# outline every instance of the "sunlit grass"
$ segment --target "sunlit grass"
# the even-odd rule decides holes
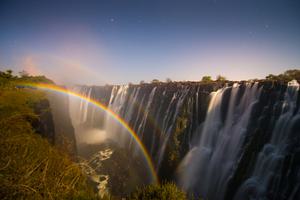
[[[10,87],[1,88],[0,93],[0,199],[91,199],[96,198],[93,191],[88,185],[85,177],[76,163],[72,162],[68,156],[51,145],[46,139],[35,133],[30,122],[38,120],[38,116],[33,112],[33,105],[45,98],[45,95],[39,91],[28,89],[18,89],[12,86]]]

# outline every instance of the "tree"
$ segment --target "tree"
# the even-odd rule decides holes
[[[294,69],[290,70],[285,71],[283,75],[284,75],[288,82],[289,81],[290,81],[294,79],[300,81],[300,70]]]
[[[211,76],[203,76],[201,80],[201,81],[205,82],[209,82],[213,80],[212,79]]]
[[[277,80],[278,78],[276,75],[270,74],[267,76],[266,75],[266,79],[269,80]]]
[[[1,78],[9,79],[13,77],[12,73],[14,72],[11,70],[6,70],[5,72],[1,71],[0,70],[0,74]]]
[[[169,83],[173,82],[172,81],[170,78],[166,78],[166,82]]]
[[[227,80],[226,77],[222,76],[223,75],[219,75],[216,77],[216,81],[226,81]]]
[[[19,72],[19,75],[24,78],[25,77],[29,77],[29,73],[27,71],[23,70]]]
[[[139,84],[141,85],[146,83],[145,82],[144,80],[143,80],[141,80]]]
[[[12,75],[12,73],[13,71],[9,69],[10,70],[6,70],[6,73],[10,75]]]
[[[281,74],[277,75],[270,74],[267,76],[266,77],[267,80],[276,81],[283,81],[287,82],[292,80],[294,79],[298,81],[300,81],[300,70],[294,69],[290,70],[288,70]]]
[[[161,82],[157,79],[153,79],[151,83],[158,83]]]

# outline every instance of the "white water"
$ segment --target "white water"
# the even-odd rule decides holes
[[[83,143],[87,144],[91,144],[100,143],[106,140],[107,136],[106,132],[103,130],[97,129],[92,126],[91,125],[92,121],[88,118],[89,114],[89,108],[92,108],[92,114],[94,114],[96,108],[87,101],[88,100],[82,99],[77,97],[69,96],[69,109],[71,121],[75,131],[75,134],[77,145],[79,145]],[[89,99],[91,98],[92,88],[80,87],[74,87],[69,89],[73,91],[76,93],[84,95]]]
[[[188,87],[185,87],[173,94],[173,96],[170,103],[168,107],[164,118],[163,119],[162,126],[162,130],[163,138],[160,142],[158,153],[158,156],[156,164],[157,164],[157,169],[159,169],[165,153],[166,147],[168,143],[170,137],[177,118],[181,107],[182,106],[187,95],[189,91]]]
[[[234,173],[239,161],[252,111],[260,96],[260,89],[257,84],[247,83],[245,87],[235,84],[231,87],[226,87],[212,93],[205,120],[201,125],[197,123],[201,114],[199,109],[204,106],[199,104],[199,88],[193,92],[192,87],[180,86],[175,90],[157,87],[153,87],[148,93],[141,87],[118,86],[113,87],[108,107],[130,124],[149,148],[157,169],[161,167],[163,161],[178,118],[182,113],[182,108],[189,113],[189,130],[185,130],[183,140],[189,144],[190,150],[181,163],[178,169],[180,176],[180,185],[189,192],[208,199],[223,199],[228,185],[228,181]],[[275,126],[269,143],[265,145],[256,162],[253,174],[243,185],[236,196],[238,200],[247,198],[264,199],[269,183],[273,176],[281,167],[281,161],[285,153],[287,133],[300,115],[292,112],[295,106],[299,86],[297,81],[289,82],[282,109],[282,113]],[[72,121],[76,132],[76,136],[79,141],[87,143],[91,140],[96,140],[89,133],[95,133],[100,130],[88,129],[97,109],[77,98],[71,98],[70,103],[70,110]],[[97,133],[105,139],[109,137],[121,145],[133,150],[137,154],[139,149],[125,129],[107,115],[103,129]],[[89,98],[93,93],[92,88],[78,87],[76,92],[83,94]],[[147,127],[152,127],[152,120],[161,130],[162,135],[153,134],[149,136],[151,132]],[[229,98],[228,103],[224,104],[228,94]],[[295,188],[300,188],[299,183]],[[278,98],[273,100],[277,102]]]
[[[113,87],[110,99],[108,106],[109,109],[120,116],[123,116],[124,108],[124,104],[125,104],[128,97],[128,85],[124,85],[119,87],[117,86]],[[106,116],[105,125],[104,129],[109,133],[109,137],[123,146],[125,145],[125,138],[126,140],[128,136],[128,132],[127,135],[125,131],[111,116],[107,115]]]
[[[114,152],[109,148],[105,149],[96,153],[88,160],[82,161],[80,165],[82,169],[93,182],[97,184],[97,187],[98,193],[101,198],[105,195],[109,195],[108,184],[109,179],[109,175],[97,173],[97,169],[101,171],[102,162],[110,158]]]
[[[281,170],[284,158],[288,147],[289,141],[288,141],[290,134],[293,134],[291,129],[296,122],[296,120],[300,118],[300,110],[298,110],[298,113],[294,113],[296,106],[297,99],[299,87],[298,81],[291,81],[288,85],[285,95],[281,110],[281,114],[277,121],[273,130],[271,139],[269,143],[265,144],[258,156],[253,172],[251,177],[245,181],[238,191],[235,198],[236,200],[251,199],[257,199],[259,200],[268,199],[267,195],[269,191],[276,190],[276,188],[271,188],[277,186],[278,179],[279,179],[278,175],[280,175],[279,171]]]
[[[189,152],[183,160],[178,170],[179,172],[181,186],[186,190],[207,199],[222,199],[224,195],[228,180],[234,169],[238,154],[245,137],[248,123],[251,113],[253,107],[257,102],[260,95],[260,91],[257,84],[252,84],[248,83],[241,99],[238,102],[238,93],[241,90],[238,84],[234,84],[233,87],[227,87],[211,93],[211,98],[206,117],[199,141]],[[228,105],[228,110],[225,118],[225,122],[222,121],[221,115],[222,108],[221,108],[224,95],[230,89],[230,99]]]
[[[141,140],[143,140],[147,123],[156,123],[155,126],[160,125],[162,134],[159,140],[154,133],[150,138],[150,147],[149,151],[154,155],[156,155],[155,160],[156,167],[158,169],[164,156],[167,145],[181,108],[186,98],[189,91],[189,87],[183,87],[179,90],[175,92],[161,121],[157,121],[162,107],[161,106],[166,99],[161,98],[160,105],[154,105],[153,103],[155,96],[157,93],[157,87],[152,88],[149,94],[144,94],[140,97],[140,87],[134,88],[132,92],[129,92],[129,86],[115,86],[112,91],[112,93],[108,107],[124,119],[127,123],[131,123],[136,132]],[[128,144],[128,134],[124,133],[122,129],[116,125],[114,121],[108,117],[106,121],[105,130],[111,134],[109,135],[116,135],[117,141],[122,142],[123,146]],[[132,143],[132,138],[130,138],[129,145],[134,151],[135,154],[139,152],[139,148]],[[150,111],[157,108],[155,115]],[[156,149],[154,149],[155,142],[159,142]],[[137,115],[133,116],[134,110]],[[165,96],[165,90],[162,95]]]

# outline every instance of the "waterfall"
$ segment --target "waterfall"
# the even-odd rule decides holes
[[[298,93],[299,89],[299,84],[295,80],[288,83],[281,109],[281,113],[275,124],[270,141],[266,144],[263,147],[257,158],[251,177],[246,180],[241,186],[238,191],[235,197],[236,200],[251,199],[273,199],[277,196],[275,194],[278,190],[280,179],[280,172],[283,168],[284,160],[290,147],[291,141],[291,135],[294,134],[293,128],[300,120],[300,109],[296,110]],[[298,174],[298,179],[300,178],[300,174]],[[293,195],[291,195],[291,199],[293,199]],[[298,184],[298,190],[299,188],[299,182]]]
[[[205,121],[202,129],[198,143],[192,147],[181,163],[179,169],[180,179],[180,183],[184,189],[196,195],[209,199],[223,199],[227,183],[234,170],[238,156],[247,132],[247,127],[252,109],[259,99],[261,89],[259,89],[257,83],[253,84],[247,83],[244,92],[239,84],[235,84],[231,87],[226,87],[211,93],[211,99],[209,104]],[[225,120],[221,118],[227,108]],[[230,94],[228,103],[226,101],[228,93]],[[243,91],[242,97],[239,96]]]
[[[77,143],[77,147],[79,147],[78,145],[86,143],[97,143],[102,141],[106,138],[105,135],[105,131],[96,128],[92,126],[93,122],[93,118],[91,118],[91,115],[94,115],[95,110],[95,106],[90,105],[88,101],[79,98],[69,97],[69,109],[71,121],[73,125],[75,131],[75,135]],[[91,87],[75,87],[74,88],[68,88],[76,93],[81,94],[87,97],[87,99],[90,99],[93,91]]]
[[[153,98],[155,94],[156,88],[155,86],[151,91],[151,92],[148,99],[147,104],[144,110],[144,114],[141,122],[140,123],[139,127],[138,125],[137,133],[140,134],[140,138],[143,138],[143,134],[145,130],[145,124],[149,114],[151,103],[152,105]]]
[[[159,147],[160,147],[158,151],[157,168],[158,169],[162,161],[163,157],[165,153],[166,147],[172,132],[178,115],[181,107],[182,106],[187,95],[189,90],[188,87],[185,87],[173,94],[173,96],[163,119],[162,126],[163,140],[161,140]]]
[[[266,82],[257,83],[247,82],[222,84],[214,83],[205,84],[193,83],[152,84],[112,86],[79,86],[72,88],[73,92],[98,100],[123,119],[137,134],[149,153],[152,159],[157,172],[162,179],[174,180],[189,194],[206,199],[272,199],[277,195],[279,199],[295,199],[299,193],[300,187],[299,156],[299,125],[300,119],[299,112],[299,84],[295,81],[289,82],[288,86],[282,83]],[[140,155],[140,150],[131,136],[120,124],[100,110],[78,98],[69,98],[70,112],[78,143],[99,143],[109,141],[116,144],[128,153],[132,160],[136,160]]]
[[[188,144],[192,136],[193,128],[198,126],[199,116],[204,115],[198,110],[203,109],[199,104],[200,99],[207,95],[206,89],[199,86],[194,86],[178,84],[174,86],[168,87],[161,85],[135,86],[126,85],[120,86],[115,86],[111,87],[109,95],[105,95],[103,91],[104,87],[97,87],[77,86],[70,89],[89,98],[103,100],[104,96],[107,101],[107,107],[127,122],[138,135],[150,153],[156,167],[157,171],[159,171],[163,162],[167,157],[168,147],[172,145],[173,139],[172,137],[177,126],[177,120],[182,114],[183,108],[187,109],[191,115],[187,117],[191,125],[188,125],[184,141]],[[70,98],[70,113],[77,136],[79,144],[87,135],[86,130],[102,131],[102,135],[117,142],[123,147],[127,146],[136,154],[139,150],[129,134],[117,123],[109,115],[103,115],[103,126],[98,126],[99,122],[98,112],[94,106],[90,105],[85,101],[78,99]],[[193,119],[195,115],[196,119]]]
[[[88,111],[89,103],[83,99],[75,98],[70,97],[69,100],[70,114],[72,122],[74,126],[78,126],[87,122]],[[76,93],[80,94],[84,94],[89,100],[91,98],[92,88],[80,87],[74,87],[69,89],[72,90]]]
[[[113,87],[111,95],[108,106],[108,108],[117,114],[121,116],[123,116],[125,104],[127,100],[128,96],[128,85],[122,85],[124,86],[116,87],[118,86]],[[124,134],[124,129],[117,124],[115,120],[110,117],[111,116],[107,115],[105,121],[104,129],[109,133],[109,137],[114,140],[118,142],[120,145],[124,145],[124,141],[126,137],[125,132]]]

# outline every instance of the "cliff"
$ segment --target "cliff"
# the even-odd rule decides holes
[[[70,159],[68,155],[63,152],[58,150],[53,144],[55,141],[55,134],[51,111],[48,100],[43,92],[32,89],[21,89],[14,87],[1,88],[0,89],[0,199],[96,199],[95,194],[87,183],[86,178],[83,174],[79,166],[75,165]]]
[[[257,83],[251,82],[183,82],[159,83],[136,85],[96,87],[78,86],[76,90],[81,94],[100,101],[124,119],[138,135],[145,145],[152,158],[161,180],[174,180],[180,182],[184,181],[181,176],[185,177],[188,184],[187,191],[197,196],[213,199],[218,198],[233,199],[243,184],[252,179],[256,172],[256,166],[260,165],[260,156],[266,148],[271,145],[274,150],[280,157],[280,161],[273,161],[280,167],[276,167],[275,171],[269,173],[276,173],[266,185],[261,185],[257,183],[254,190],[259,191],[257,187],[269,187],[268,192],[256,193],[254,195],[267,195],[268,198],[287,199],[291,193],[298,195],[296,186],[300,181],[296,178],[299,171],[299,131],[299,98],[289,97],[293,90],[286,82],[278,81],[258,81]],[[88,126],[104,129],[111,125],[104,125],[103,116],[94,117],[92,107],[86,108],[87,119],[84,123]],[[206,158],[200,162],[191,160],[183,167],[188,156],[204,149],[208,150]],[[117,129],[108,133],[118,142],[123,143],[130,140]],[[275,136],[283,137],[284,144],[271,144]],[[203,168],[203,172],[198,172],[189,168],[194,165],[199,168]],[[287,135],[285,138],[279,127],[285,125]],[[180,170],[188,172],[195,171],[195,174],[186,175],[180,174]],[[286,146],[283,151],[279,150],[282,145]],[[102,117],[102,123],[97,123]],[[298,89],[295,94],[299,96]],[[291,119],[283,117],[288,115]]]
[[[53,123],[55,131],[54,139],[54,143],[58,148],[67,153],[72,157],[75,158],[77,154],[76,143],[75,132],[70,118],[69,107],[69,101],[68,96],[58,93],[48,92],[47,94],[47,98],[50,104],[49,105],[53,119]]]

